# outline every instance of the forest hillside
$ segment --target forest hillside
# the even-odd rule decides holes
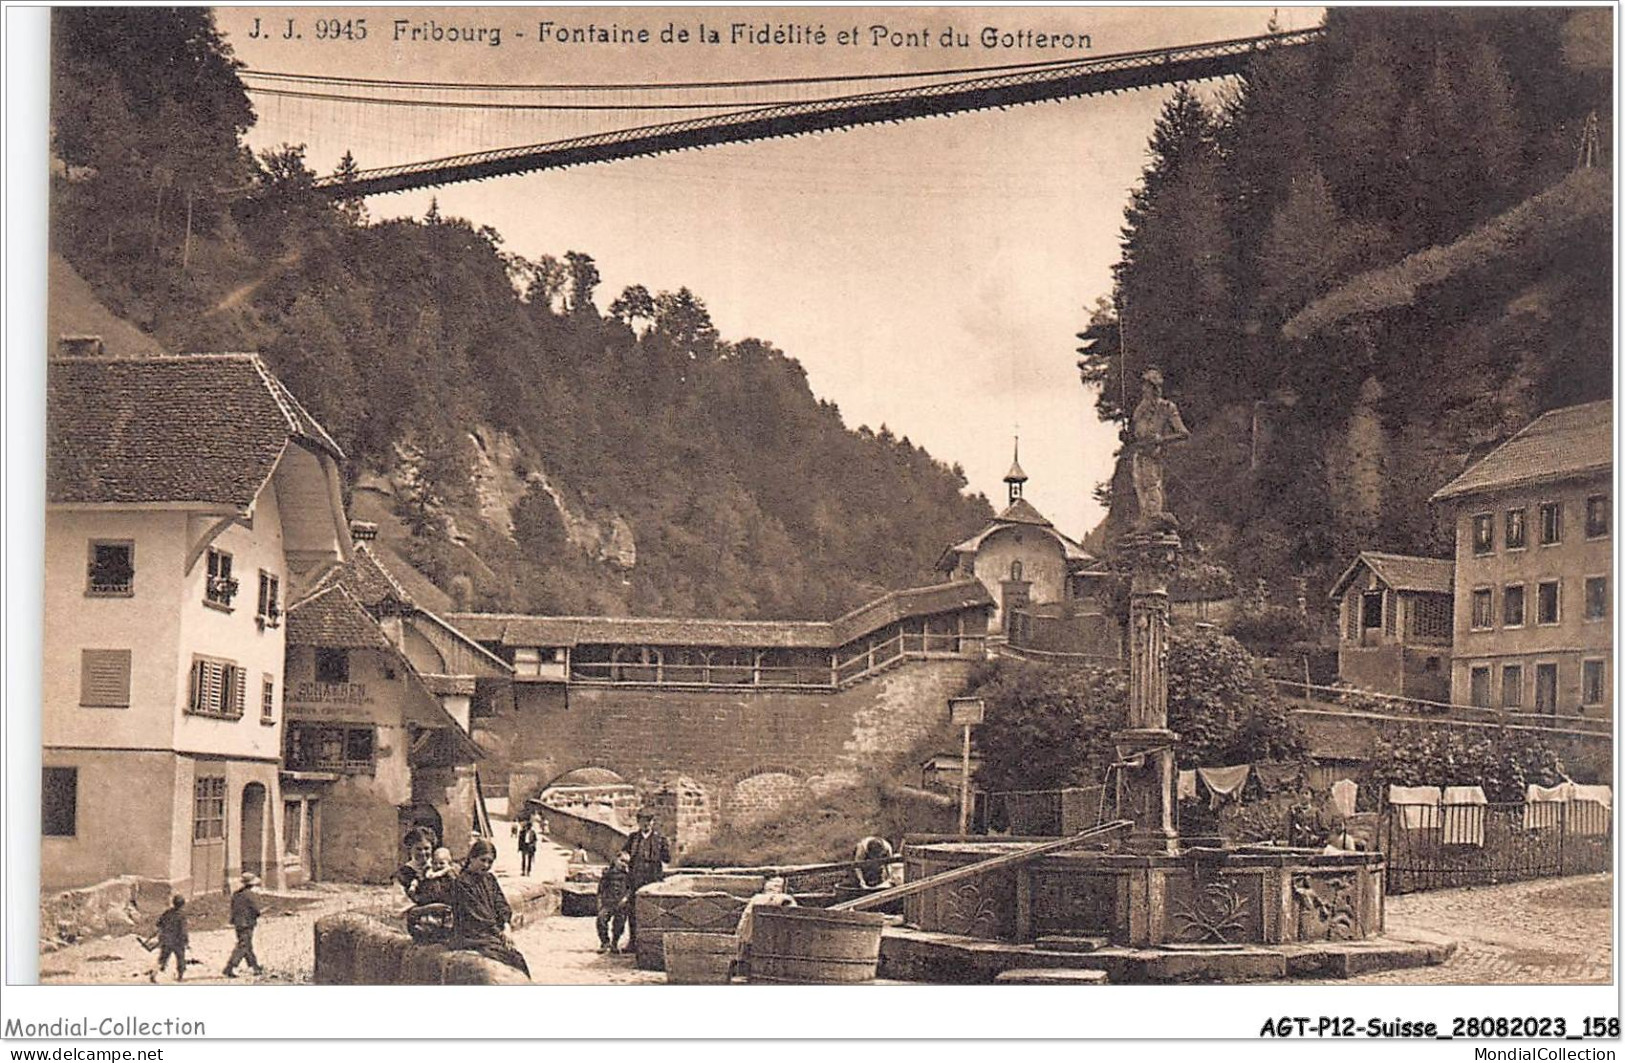
[[[751,618],[830,617],[893,588],[927,582],[939,552],[991,517],[986,498],[967,495],[965,476],[886,428],[847,428],[837,407],[814,396],[801,364],[763,339],[720,337],[701,296],[688,290],[600,292],[598,266],[584,249],[528,258],[508,250],[498,229],[431,211],[423,218],[374,221],[360,201],[333,201],[315,192],[299,146],[253,156],[243,145],[255,117],[231,55],[206,9],[58,9],[53,12],[52,250],[73,266],[58,290],[80,299],[78,272],[95,298],[170,351],[258,350],[345,447],[352,515],[380,522],[382,538],[464,607],[560,613],[663,614]]]
[[[1598,9],[1338,8],[1329,10],[1322,44],[1267,53],[1214,106],[1183,90],[1165,107],[1150,141],[1150,163],[1126,213],[1113,294],[1086,324],[1085,374],[1100,385],[1099,412],[1121,423],[1137,399],[1141,371],[1159,365],[1194,437],[1168,461],[1170,507],[1182,520],[1204,575],[1246,589],[1262,578],[1289,597],[1296,577],[1307,577],[1311,602],[1318,605],[1335,576],[1360,548],[1448,557],[1449,527],[1427,498],[1469,463],[1543,411],[1612,394],[1612,13]],[[1103,492],[1112,514],[1089,542],[1104,550],[1133,516],[1134,497],[1122,464]]]

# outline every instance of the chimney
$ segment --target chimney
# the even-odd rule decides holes
[[[58,343],[58,350],[61,355],[71,357],[96,357],[104,354],[104,347],[102,339],[99,335],[60,335]]]
[[[378,525],[374,522],[350,520],[350,529],[352,540],[356,542],[373,542],[377,537]]]

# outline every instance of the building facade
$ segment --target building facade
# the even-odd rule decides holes
[[[1449,700],[1454,564],[1448,560],[1369,552],[1362,552],[1335,583],[1330,596],[1339,609],[1338,678],[1364,690],[1442,703]]]
[[[401,864],[400,840],[410,827],[426,826],[459,855],[479,825],[474,768],[482,754],[429,682],[406,658],[343,581],[333,581],[291,607],[288,614],[287,689],[281,776],[284,808],[283,849],[293,880],[385,881]]]
[[[284,722],[284,605],[351,552],[340,496],[339,448],[255,355],[195,355],[131,358],[57,357],[49,363],[43,703],[42,885],[47,891],[87,885],[122,875],[137,876],[158,891],[194,894],[220,889],[245,870],[284,884],[282,805],[278,773]]]
[[[943,578],[980,581],[995,604],[989,622],[988,634],[1053,652],[1078,652],[1117,656],[1120,638],[1116,623],[1104,613],[1100,586],[1108,573],[1081,545],[1061,533],[1023,495],[1028,478],[1016,459],[1005,478],[1009,495],[1006,508],[976,535],[945,550],[935,568]]]
[[[1451,684],[1452,702],[1549,715],[1612,718],[1612,403],[1604,401],[1551,411],[1530,424],[1438,491],[1433,500],[1449,506],[1455,530],[1455,597]]]

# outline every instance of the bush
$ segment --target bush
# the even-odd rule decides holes
[[[1169,727],[1181,736],[1175,747],[1180,768],[1264,762],[1302,761],[1307,754],[1307,740],[1300,726],[1289,716],[1258,661],[1235,639],[1226,635],[1201,631],[1175,634],[1169,645]]]
[[[1360,797],[1362,808],[1377,809],[1389,786],[1481,786],[1491,803],[1522,802],[1529,784],[1554,786],[1564,778],[1564,767],[1558,755],[1538,736],[1498,727],[1492,730],[1471,730],[1410,723],[1389,736],[1375,739],[1361,779]]]
[[[986,700],[986,722],[973,733],[981,761],[976,776],[977,785],[990,791],[1050,789],[1076,785],[1097,785],[1114,755],[1109,734],[1124,726],[1127,696],[1126,675],[1117,669],[1072,668],[1024,663],[1001,658],[977,669],[967,682],[968,694]]]
[[[1227,632],[1254,654],[1265,656],[1279,656],[1296,644],[1307,641],[1311,634],[1306,619],[1294,609],[1278,606],[1267,606],[1262,609],[1247,611],[1236,616],[1228,625]]]

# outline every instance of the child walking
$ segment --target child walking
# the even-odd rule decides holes
[[[184,980],[186,961],[186,953],[189,940],[184,911],[185,898],[178,894],[173,896],[171,906],[157,918],[158,957],[156,970],[149,972],[149,980],[156,985],[158,972],[164,971],[168,959],[172,954],[176,963],[176,981]]]

